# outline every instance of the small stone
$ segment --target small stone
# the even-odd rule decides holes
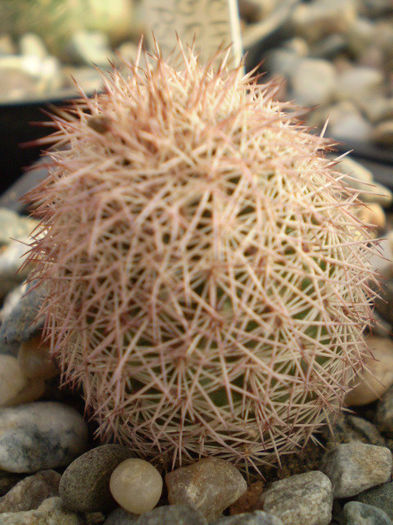
[[[292,16],[292,23],[295,29],[296,33],[304,37],[308,40],[312,42],[319,40],[324,36],[334,33],[346,33],[354,22],[356,18],[356,4],[351,0],[314,0],[314,2],[297,4]]]
[[[26,385],[26,379],[22,373],[19,366],[18,361],[15,357],[4,354],[0,354],[0,406],[6,406],[9,400],[16,396]]]
[[[380,484],[387,482],[390,478],[392,470],[392,455],[390,451],[387,447],[374,446],[354,441],[354,442],[339,445],[327,453],[324,458],[322,463],[321,470],[328,476],[332,483],[335,498],[344,498],[354,496],[365,490]]]
[[[393,498],[393,482],[389,482],[363,492],[358,495],[356,499],[358,501],[365,504],[374,506],[380,509],[386,513],[392,521],[393,519],[393,508],[392,504]]]
[[[243,477],[236,467],[227,461],[217,458],[205,458],[191,465],[177,469],[167,474],[165,479],[168,490],[168,500],[170,504],[187,504],[197,509],[210,522],[218,518],[224,510],[237,500],[247,489],[247,484]]]
[[[63,502],[68,509],[81,512],[107,511],[117,506],[111,495],[109,487],[109,483],[112,472],[119,464],[131,456],[129,449],[120,445],[112,444],[107,444],[92,449],[86,452],[74,460],[66,469],[61,478],[59,492]]]
[[[380,446],[386,446],[385,438],[380,434],[376,426],[372,423],[364,418],[341,412],[337,415],[332,416],[328,427],[328,424],[324,429],[323,434],[327,442],[327,447],[334,447],[338,444],[343,443],[348,443],[355,441]],[[330,432],[329,426],[330,426],[333,433]]]
[[[376,424],[379,430],[384,433],[388,435],[389,437],[393,437],[393,386],[391,386],[384,394],[378,404],[376,415]]]
[[[24,473],[31,473],[39,470],[54,468],[67,465],[76,457],[83,453],[87,447],[87,426],[82,417],[75,409],[61,403],[53,402],[36,402],[9,408],[0,409],[0,468],[9,472]]]
[[[41,335],[38,335],[22,343],[18,352],[18,361],[20,368],[23,372],[24,376],[30,378],[36,378],[49,379],[55,377],[59,372],[57,367],[53,359],[50,354],[49,346],[42,341]]]
[[[2,323],[0,329],[0,342],[7,344],[20,343],[30,339],[43,325],[43,317],[37,318],[37,314],[45,296],[45,287],[34,287],[34,283],[29,284],[23,283],[15,293],[16,299],[12,298],[12,303],[10,307],[5,303],[3,310],[6,309],[6,313],[2,311]]]
[[[9,512],[17,512],[35,509],[46,499],[54,496],[58,496],[58,489],[60,478],[60,474],[53,470],[43,470],[31,476],[26,477],[18,483],[4,496],[0,500],[0,513]]]
[[[366,142],[371,139],[372,127],[365,119],[357,108],[350,101],[344,101],[331,107],[329,111],[329,116],[328,133],[335,138],[345,141],[351,141]]]
[[[72,61],[82,64],[104,66],[109,66],[109,61],[112,57],[112,53],[110,49],[108,37],[104,33],[81,30],[76,32],[71,36],[68,48],[68,53]]]
[[[311,471],[304,473],[295,475],[288,478],[273,482],[271,488],[266,491],[263,496],[264,511],[272,514],[280,518],[284,525],[329,525],[331,520],[332,513],[333,495],[332,485],[328,477],[320,471]]]
[[[384,120],[393,119],[393,98],[377,97],[371,97],[365,99],[361,104],[361,108],[365,113],[368,119],[373,123],[378,123]]]
[[[39,57],[40,59],[44,59],[48,56],[48,52],[43,41],[37,34],[31,33],[26,33],[21,36],[19,43],[20,53],[23,55],[31,55]]]
[[[349,30],[347,36],[347,43],[350,50],[354,55],[358,57],[373,44],[373,42],[375,39],[375,25],[369,20],[367,18],[357,17],[354,21]]]
[[[295,100],[298,104],[307,106],[319,104],[325,104],[331,101],[335,90],[336,79],[336,75],[334,67],[330,62],[322,59],[305,58],[299,61],[291,76],[290,81]],[[323,77],[323,82],[320,81]]]
[[[249,512],[253,510],[262,510],[262,507],[260,505],[260,498],[264,488],[264,482],[259,480],[249,485],[245,493],[236,501],[230,506],[229,511],[231,515]]]
[[[376,336],[366,336],[366,342],[374,357],[367,359],[365,364],[368,370],[364,370],[358,375],[354,381],[355,387],[346,394],[345,399],[346,406],[359,406],[368,404],[380,398],[393,383],[393,341],[388,338],[384,338]]]
[[[271,73],[274,73],[282,75],[287,78],[295,74],[296,69],[301,58],[292,50],[279,48],[280,49],[274,49],[266,54],[266,67],[265,69]]]
[[[378,69],[356,66],[342,72],[337,78],[336,95],[338,99],[352,100],[360,100],[383,93],[384,77],[382,72]]]
[[[373,131],[372,136],[372,140],[378,144],[385,146],[393,146],[393,120],[389,120],[381,123],[376,126]]]
[[[171,505],[167,506],[161,506],[139,517],[134,523],[134,525],[207,525],[207,521],[201,514],[191,507],[184,505]]]
[[[158,502],[161,496],[163,484],[163,480],[158,470],[145,460],[134,458],[129,458],[122,462],[114,469],[110,478],[109,486],[113,497],[119,505],[129,512],[137,514],[141,514],[152,510]]]
[[[82,525],[82,522],[78,515],[63,508],[61,500],[59,497],[52,497],[45,500],[38,509],[27,511],[6,513],[0,514],[0,525]]]
[[[343,511],[344,522],[343,525],[392,525],[392,522],[386,513],[374,506],[354,501],[351,501],[345,504]]]
[[[27,379],[25,385],[22,390],[17,393],[14,397],[10,398],[4,406],[10,407],[32,402],[36,401],[42,397],[45,391],[45,381],[41,378],[36,378],[34,379]]]
[[[134,525],[138,515],[130,513],[119,507],[112,511],[108,516],[103,525]]]
[[[24,217],[7,208],[0,208],[0,244],[10,244],[12,239],[19,239],[27,237],[37,225],[39,221],[28,217]]]
[[[284,525],[281,519],[273,515],[260,510],[258,510],[251,513],[246,513],[240,514],[233,516],[227,516],[223,517],[212,523],[212,525]]]

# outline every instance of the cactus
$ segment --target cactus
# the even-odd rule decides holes
[[[31,278],[50,289],[42,310],[45,316],[45,334],[60,365],[64,383],[82,386],[90,416],[97,420],[99,438],[128,444],[140,457],[183,464],[199,456],[214,455],[230,459],[242,468],[272,463],[306,443],[323,424],[327,415],[340,408],[349,385],[369,355],[362,334],[370,319],[371,293],[366,282],[370,280],[368,231],[353,214],[357,193],[342,183],[332,161],[324,157],[330,141],[310,133],[288,111],[294,107],[274,100],[277,85],[258,85],[251,75],[225,66],[225,54],[220,54],[203,68],[192,51],[181,49],[183,67],[175,69],[155,53],[145,68],[131,64],[126,78],[115,70],[106,80],[106,92],[90,100],[85,98],[53,120],[57,130],[50,139],[59,147],[49,150],[53,163],[49,176],[27,196],[41,222],[32,239],[29,258],[35,269]]]

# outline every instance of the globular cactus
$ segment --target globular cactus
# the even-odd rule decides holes
[[[214,455],[227,458],[241,466],[261,466],[297,449],[320,428],[328,414],[340,408],[351,381],[369,356],[362,334],[370,319],[370,278],[368,233],[352,212],[357,193],[343,185],[332,161],[323,156],[329,141],[310,133],[290,115],[292,106],[274,101],[275,85],[258,85],[252,76],[227,67],[222,54],[202,68],[192,51],[182,51],[183,65],[175,69],[155,53],[144,67],[131,64],[127,78],[114,71],[106,81],[106,92],[90,100],[85,98],[54,119],[57,130],[51,139],[59,146],[50,152],[53,162],[49,177],[28,196],[42,224],[33,237],[29,260],[36,265],[32,278],[48,287],[48,296],[42,310],[46,316],[45,333],[62,369],[64,382],[81,385],[91,414],[98,422],[98,435],[105,440],[114,439],[130,446],[138,455],[152,459],[169,458],[175,464],[186,463],[199,456]]]

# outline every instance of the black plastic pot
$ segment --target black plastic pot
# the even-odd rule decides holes
[[[48,99],[38,99],[0,103],[0,195],[14,183],[27,167],[40,157],[41,148],[37,146],[23,146],[23,144],[45,136],[53,132],[53,128],[37,125],[38,123],[50,120],[43,110],[50,111],[57,107],[65,106],[70,101],[78,96],[73,90],[65,90],[54,98]]]

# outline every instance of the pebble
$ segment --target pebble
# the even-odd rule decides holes
[[[82,30],[74,33],[70,38],[68,46],[68,54],[73,62],[89,65],[96,65],[102,67],[108,67],[109,61],[112,57],[112,53],[110,49],[108,36],[104,34],[105,33]]]
[[[361,107],[367,116],[368,119],[373,123],[378,123],[386,119],[393,119],[393,97],[389,98],[385,97],[380,97],[370,97],[365,99],[361,103]]]
[[[245,513],[227,517],[228,516],[223,517],[212,523],[212,525],[284,525],[281,519],[273,515],[260,510],[258,510],[251,513]]]
[[[329,525],[332,517],[333,491],[331,482],[325,474],[319,471],[310,471],[305,473],[295,475],[288,478],[273,482],[271,488],[266,491],[263,495],[264,511],[272,514],[280,518],[284,525]]]
[[[84,525],[80,517],[76,514],[65,509],[62,505],[61,499],[58,497],[52,497],[47,499],[35,510],[16,512],[9,512],[0,514],[0,525]]]
[[[343,141],[350,140],[361,142],[366,142],[370,140],[372,131],[372,127],[369,123],[363,116],[357,107],[352,103],[348,101],[343,101],[343,102],[336,104],[330,108],[328,113],[329,117],[328,131],[328,135],[332,136]]]
[[[383,73],[379,69],[355,66],[342,72],[337,78],[336,95],[338,99],[355,100],[362,100],[371,96],[382,95],[383,91],[384,77]]]
[[[21,344],[18,353],[18,360],[19,366],[25,377],[35,379],[37,378],[48,379],[55,377],[59,372],[57,367],[53,359],[50,354],[49,346],[43,341],[41,335],[38,335]]]
[[[0,343],[10,344],[23,342],[30,339],[43,325],[43,318],[37,318],[37,314],[45,296],[45,291],[44,287],[33,288],[33,284],[23,283],[14,293],[9,306],[6,301],[2,313],[2,323],[0,329]]]
[[[366,419],[350,414],[341,413],[334,415],[323,430],[323,434],[327,442],[327,447],[334,447],[341,443],[349,443],[355,441],[380,446],[386,446],[386,442],[384,437],[380,433],[375,425]],[[329,426],[331,427],[332,433],[331,432]]]
[[[354,501],[346,503],[343,510],[343,518],[344,520],[343,525],[392,525],[392,522],[386,513],[374,506]]]
[[[20,481],[0,499],[0,513],[26,511],[36,509],[46,499],[54,496],[58,496],[58,490],[60,478],[60,474],[53,470],[43,470],[31,476],[26,477]]]
[[[295,29],[296,33],[312,42],[316,41],[333,32],[338,33],[346,33],[354,22],[356,18],[356,10],[355,3],[351,0],[314,0],[313,2],[307,3],[302,3],[296,7],[293,13],[291,21]]]
[[[246,481],[236,467],[229,462],[218,458],[205,458],[191,465],[177,469],[167,474],[165,478],[168,491],[168,500],[170,504],[187,504],[192,506],[198,510],[210,522],[218,518],[222,512],[239,498],[247,489]]]
[[[85,451],[87,447],[87,426],[81,415],[74,409],[62,403],[46,401],[25,404],[15,407],[0,409],[0,468],[9,472],[24,473],[30,473],[40,470],[66,466],[74,459]]]
[[[164,505],[142,515],[132,525],[207,525],[208,523],[202,515],[192,507],[185,505],[179,505]]]
[[[27,237],[37,225],[38,221],[31,218],[22,216],[7,208],[0,208],[0,244],[10,244],[12,239],[19,239]]]
[[[390,450],[386,447],[371,445],[354,441],[346,444],[340,444],[326,454],[322,462],[321,469],[330,479],[332,483],[335,498],[345,498],[357,495],[361,492],[375,486],[386,482],[390,480],[392,469],[392,455]]]
[[[127,511],[137,514],[141,514],[152,510],[157,504],[161,496],[163,485],[163,481],[161,475],[156,468],[146,461],[138,458],[129,458],[118,464],[111,474],[109,483],[110,491],[115,501],[123,508]]]
[[[356,498],[357,501],[370,505],[372,505],[384,511],[388,515],[391,520],[393,520],[393,507],[392,503],[393,499],[393,482],[389,482],[360,493]]]
[[[26,380],[19,366],[18,361],[16,358],[10,355],[0,354],[0,407],[6,406],[9,400],[15,397],[26,385]]]
[[[385,393],[382,398],[379,402],[377,408],[375,421],[377,426],[380,431],[386,434],[390,437],[393,437],[393,386],[391,386]]]
[[[345,399],[346,406],[359,406],[368,404],[380,398],[393,383],[393,342],[390,338],[386,338],[375,336],[367,336],[366,341],[374,357],[367,360],[366,365],[369,370],[362,371],[355,380],[356,386],[346,394]]]
[[[22,35],[19,41],[19,49],[21,54],[27,56],[32,55],[37,57],[43,59],[48,56],[48,52],[43,41],[37,34],[31,33],[26,33]]]
[[[62,475],[59,490],[60,497],[67,508],[74,511],[84,512],[105,511],[115,508],[116,504],[111,495],[109,488],[109,483],[112,472],[120,463],[131,456],[129,449],[120,445],[114,444],[107,444],[92,449],[86,452],[74,460],[66,469]]]
[[[393,120],[388,120],[377,125],[374,129],[372,135],[372,139],[378,144],[389,147],[393,146]]]
[[[130,513],[119,507],[109,513],[103,525],[134,525],[138,515]]]
[[[231,515],[245,513],[254,510],[263,510],[260,501],[262,492],[263,492],[265,484],[263,481],[259,480],[248,485],[246,492],[228,508]]]
[[[297,63],[290,78],[293,95],[297,103],[301,105],[310,106],[318,104],[325,104],[331,101],[335,91],[336,79],[336,75],[334,67],[330,62],[320,59],[304,58]],[[323,77],[323,82],[320,81]]]

